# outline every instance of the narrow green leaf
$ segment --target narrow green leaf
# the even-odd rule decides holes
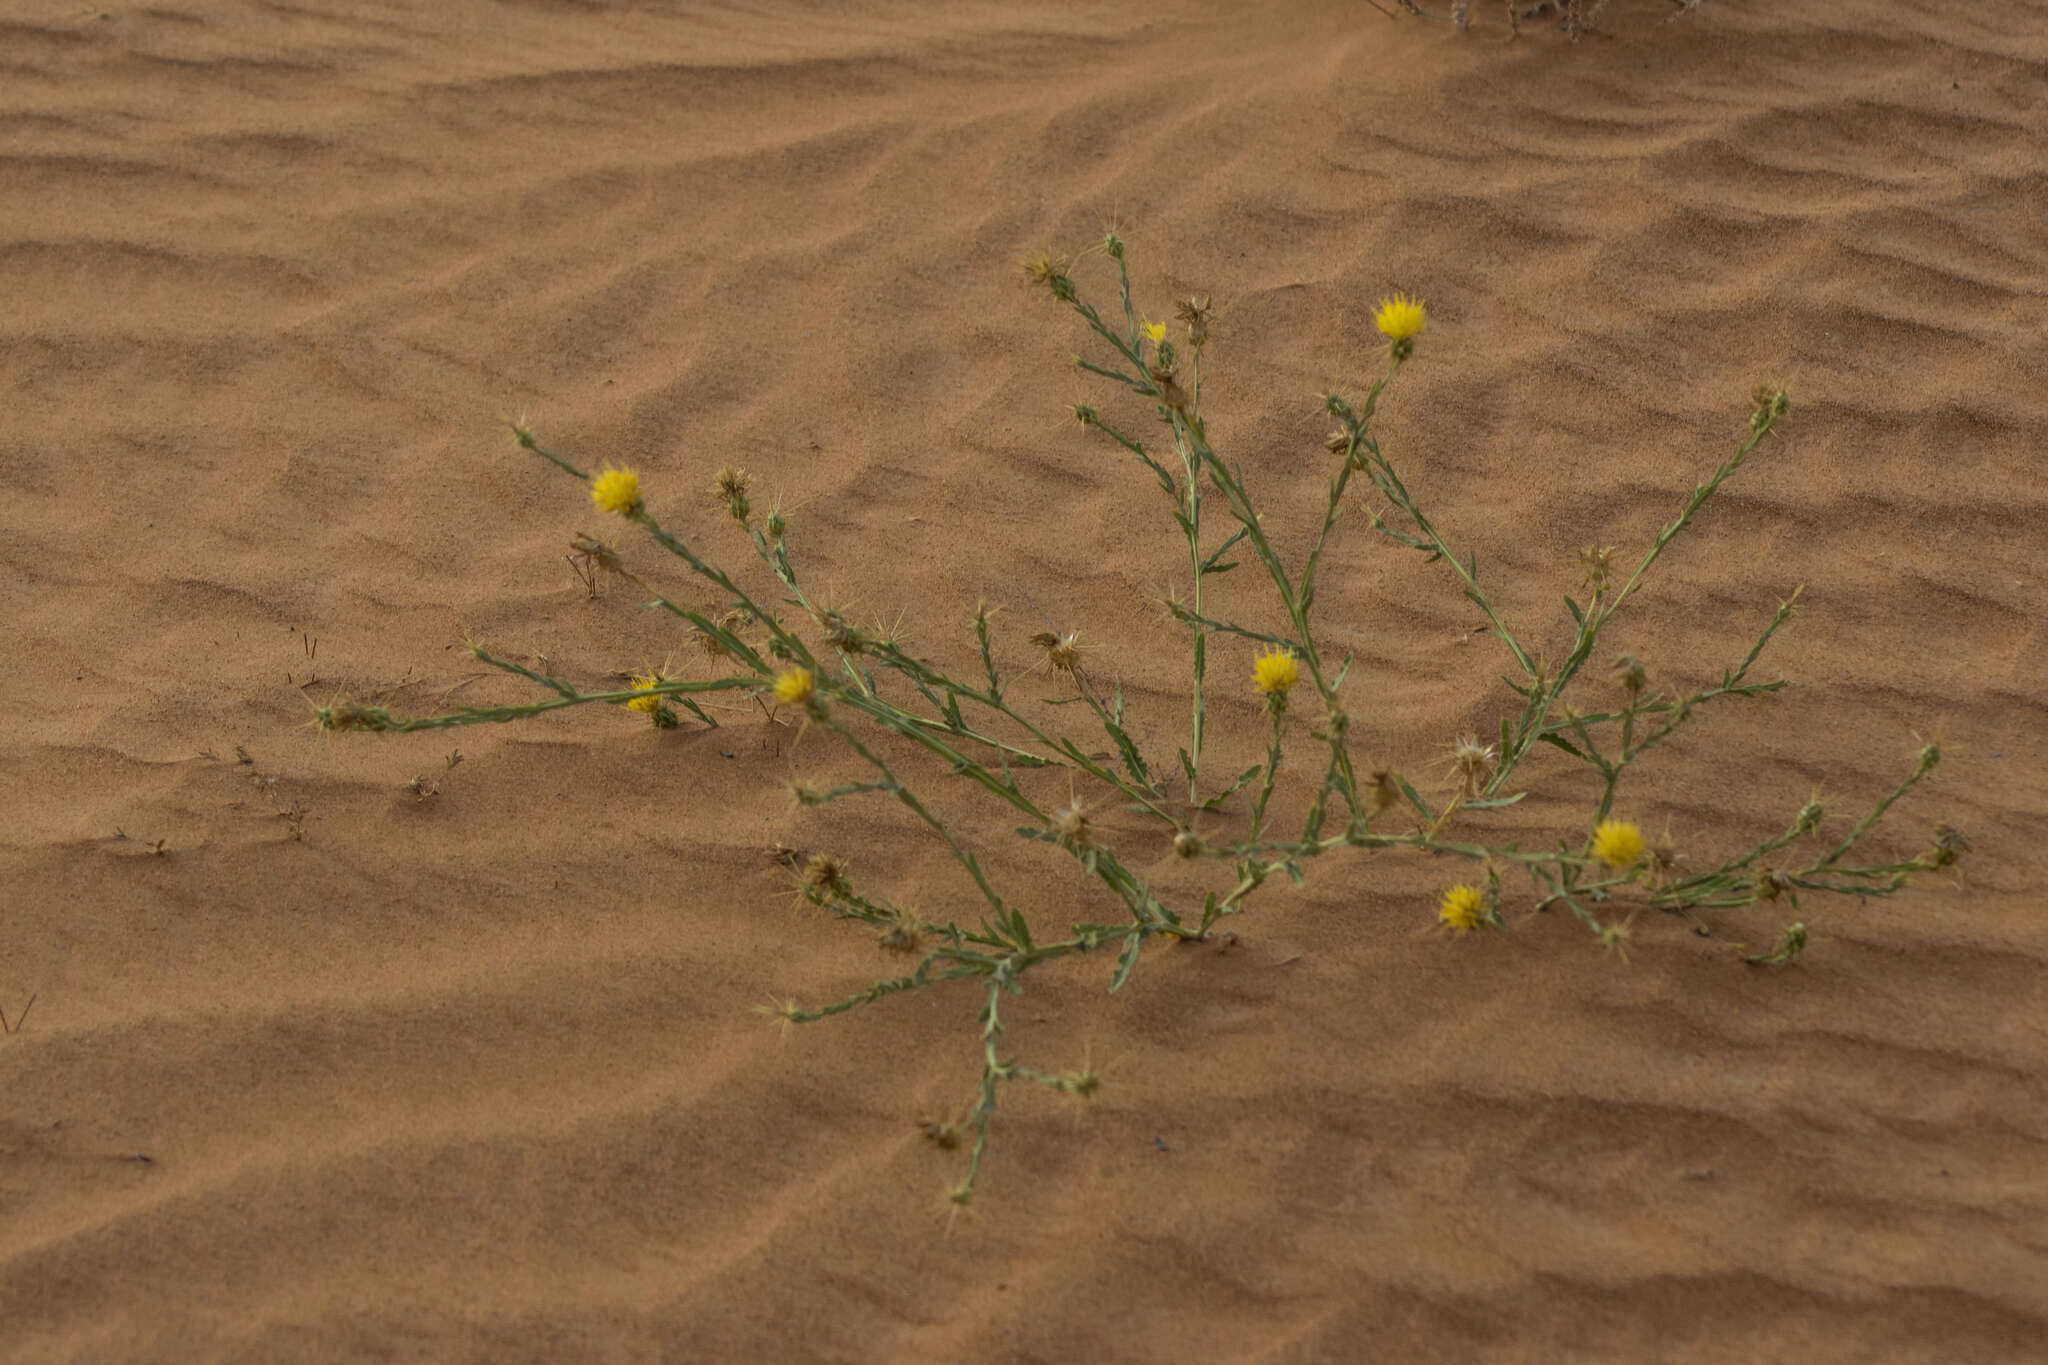
[[[1396,773],[1393,778],[1401,792],[1415,810],[1426,820],[1434,819],[1433,814],[1403,774]]]
[[[1243,788],[1263,770],[1263,765],[1254,765],[1240,774],[1227,788],[1203,803],[1203,810],[1215,810],[1227,799]]]
[[[1120,952],[1109,989],[1112,994],[1121,988],[1129,979],[1136,965],[1146,932],[1142,930],[1128,938],[1122,951]]]

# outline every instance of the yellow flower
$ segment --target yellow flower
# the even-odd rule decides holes
[[[1142,323],[1144,332],[1156,346],[1165,339],[1167,328],[1165,323],[1154,323],[1146,320]]]
[[[1292,651],[1282,647],[1273,647],[1259,654],[1254,661],[1254,682],[1258,691],[1268,695],[1283,695],[1299,681],[1300,673],[1298,662]]]
[[[1438,911],[1440,922],[1454,933],[1462,936],[1481,926],[1485,920],[1483,893],[1477,888],[1463,883],[1450,888],[1444,893]]]
[[[1634,866],[1646,851],[1646,842],[1638,826],[1631,822],[1605,820],[1594,829],[1592,840],[1592,852],[1595,857],[1620,871]]]
[[[628,709],[645,714],[653,714],[662,706],[662,698],[656,694],[632,698],[626,704]],[[645,690],[654,688],[662,679],[659,674],[652,674],[645,675],[632,675],[631,686],[633,690]]]
[[[1374,316],[1375,325],[1391,342],[1402,342],[1420,334],[1425,327],[1425,309],[1422,300],[1408,298],[1405,294],[1396,293],[1392,297],[1381,300]]]
[[[780,674],[776,679],[773,688],[775,695],[785,703],[793,705],[809,705],[815,693],[815,677],[809,670],[800,666],[795,666]]]
[[[592,480],[591,491],[593,501],[601,510],[628,516],[640,509],[641,503],[637,473],[630,469],[607,469]]]

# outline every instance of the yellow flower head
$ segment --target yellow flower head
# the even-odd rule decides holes
[[[778,675],[773,686],[774,693],[782,702],[792,705],[808,705],[815,695],[815,677],[809,670],[800,666],[794,666]]]
[[[1642,858],[1646,850],[1646,842],[1638,826],[1631,822],[1605,820],[1594,829],[1592,840],[1592,851],[1594,856],[1618,870],[1624,870],[1633,866]]]
[[[639,509],[641,504],[637,473],[630,469],[614,469],[606,469],[591,482],[592,499],[599,508],[605,511],[628,516]]]
[[[662,704],[662,698],[656,694],[632,698],[626,704],[628,709],[645,714],[651,714],[659,710]],[[663,680],[657,672],[644,675],[632,675],[631,686],[633,690],[643,690],[652,689]]]
[[[1404,294],[1396,293],[1392,297],[1381,300],[1374,315],[1376,328],[1391,341],[1398,343],[1412,338],[1422,332],[1425,326],[1425,308],[1422,300],[1412,299]]]
[[[1142,323],[1144,333],[1156,345],[1164,340],[1167,329],[1166,323],[1153,323],[1147,320]]]
[[[1283,695],[1299,681],[1300,675],[1298,660],[1291,650],[1281,647],[1273,647],[1259,653],[1254,662],[1254,680],[1257,691],[1269,695]]]
[[[1460,884],[1448,889],[1443,895],[1438,911],[1439,921],[1454,933],[1463,936],[1482,926],[1485,920],[1484,897],[1480,890],[1470,885]]]

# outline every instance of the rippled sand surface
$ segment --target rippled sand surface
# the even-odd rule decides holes
[[[1470,32],[1346,4],[205,3],[108,8],[15,0],[0,38],[0,1011],[18,1030],[0,1038],[0,1357],[12,1361],[706,1361],[2021,1360],[2048,1335],[2048,590],[2048,32],[2037,4],[1709,1],[1677,22],[1626,0],[1578,46],[1536,22],[1514,43],[1490,5]],[[572,459],[633,463],[667,523],[736,563],[743,547],[702,490],[728,460],[786,507],[799,569],[825,599],[906,627],[929,658],[971,670],[973,603],[996,602],[999,651],[1021,673],[1047,624],[1082,631],[1094,671],[1123,681],[1140,744],[1169,756],[1183,720],[1184,641],[1155,605],[1185,569],[1157,489],[1064,414],[1085,397],[1076,324],[1015,279],[1026,250],[1087,245],[1112,214],[1126,229],[1143,309],[1214,293],[1204,408],[1288,546],[1310,533],[1328,477],[1316,393],[1362,386],[1376,359],[1369,304],[1395,287],[1427,297],[1431,325],[1381,413],[1384,447],[1530,640],[1561,650],[1581,545],[1641,548],[1738,437],[1757,380],[1790,384],[1791,422],[1679,543],[1612,638],[1672,688],[1715,680],[1795,588],[1803,608],[1759,668],[1794,688],[1703,714],[1628,790],[1629,811],[1705,864],[1777,830],[1818,789],[1841,831],[1939,736],[1948,757],[1877,841],[1903,858],[1952,821],[1975,853],[1890,902],[1803,902],[1814,945],[1782,973],[1740,964],[1792,911],[1639,920],[1626,965],[1511,887],[1512,931],[1455,943],[1429,928],[1442,865],[1344,858],[1265,891],[1225,945],[1153,950],[1115,997],[1104,961],[1047,970],[1009,1010],[1009,1046],[1039,1065],[1102,1069],[1095,1105],[1006,1092],[975,1212],[949,1221],[939,1193],[959,1168],[917,1129],[971,1097],[976,996],[940,991],[780,1035],[751,1005],[844,996],[890,967],[865,935],[792,903],[770,844],[832,849],[933,916],[973,916],[972,894],[930,839],[879,805],[793,812],[789,779],[850,772],[828,742],[735,710],[723,729],[657,735],[608,709],[438,737],[320,736],[305,721],[337,691],[411,712],[529,697],[464,654],[465,637],[585,683],[689,653],[629,589],[588,600],[561,557],[589,504],[505,437],[517,413]],[[1324,571],[1324,648],[1351,652],[1358,747],[1445,797],[1444,745],[1498,724],[1505,657],[1447,574],[1376,538],[1355,509]],[[1108,912],[1068,863],[1018,847],[1005,820],[934,784],[1047,930]],[[1486,819],[1532,844],[1572,832],[1592,794],[1563,758],[1526,769],[1544,796]],[[1261,752],[1245,650],[1216,645],[1215,773]],[[1076,275],[1107,303],[1099,255]]]

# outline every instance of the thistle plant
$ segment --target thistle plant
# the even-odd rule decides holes
[[[1707,688],[1667,694],[1637,658],[1618,656],[1603,682],[1587,678],[1607,628],[1641,591],[1661,556],[1785,421],[1790,402],[1781,386],[1757,388],[1741,440],[1639,553],[1594,545],[1579,555],[1580,582],[1561,644],[1511,627],[1483,584],[1476,554],[1455,549],[1382,449],[1373,424],[1381,400],[1423,349],[1425,302],[1392,293],[1371,314],[1385,343],[1376,375],[1360,396],[1326,393],[1328,480],[1319,521],[1304,545],[1281,545],[1265,528],[1247,472],[1215,448],[1201,403],[1212,303],[1199,295],[1173,304],[1174,327],[1139,312],[1121,237],[1111,229],[1099,245],[1116,276],[1107,314],[1085,298],[1067,257],[1047,250],[1023,262],[1026,283],[1075,316],[1091,350],[1074,361],[1148,425],[1141,429],[1091,403],[1072,409],[1081,427],[1131,457],[1162,497],[1185,550],[1186,579],[1166,605],[1186,637],[1189,684],[1185,739],[1171,768],[1153,762],[1134,737],[1121,687],[1096,681],[1078,630],[999,640],[992,609],[981,603],[967,621],[979,670],[966,677],[912,653],[893,629],[862,627],[812,595],[798,572],[783,511],[757,512],[745,470],[719,468],[709,493],[754,562],[743,576],[655,518],[635,469],[584,470],[515,423],[516,443],[585,486],[592,505],[680,564],[681,588],[662,591],[610,541],[579,533],[571,547],[589,573],[624,580],[670,618],[716,672],[697,679],[641,668],[626,687],[592,690],[470,644],[475,659],[539,686],[538,701],[411,718],[339,700],[316,713],[322,728],[401,733],[516,721],[583,704],[612,705],[659,728],[721,725],[711,694],[732,693],[826,735],[859,763],[858,780],[792,785],[799,811],[872,795],[897,803],[944,846],[979,905],[976,915],[936,921],[872,885],[841,856],[777,846],[800,902],[861,926],[906,968],[820,1005],[781,999],[764,1010],[787,1024],[810,1023],[950,981],[977,983],[980,1072],[962,1118],[923,1125],[935,1145],[966,1150],[950,1199],[972,1201],[1004,1085],[1022,1081],[1087,1100],[1100,1090],[1094,1068],[1041,1069],[1006,1052],[1004,1009],[1033,972],[1059,960],[1106,951],[1112,992],[1130,982],[1148,944],[1205,939],[1277,873],[1299,884],[1317,859],[1352,849],[1370,858],[1403,850],[1457,859],[1468,871],[1442,889],[1433,913],[1449,940],[1507,929],[1515,915],[1563,908],[1598,946],[1624,955],[1639,912],[1667,911],[1712,936],[1725,915],[1824,893],[1881,897],[1969,851],[1961,833],[1942,825],[1928,851],[1908,860],[1859,861],[1857,851],[1890,807],[1937,767],[1940,746],[1923,744],[1898,784],[1837,839],[1821,834],[1828,813],[1816,797],[1749,849],[1684,876],[1669,840],[1650,843],[1629,813],[1642,802],[1631,779],[1642,759],[1713,705],[1786,687],[1751,677],[1760,656],[1793,614],[1797,592],[1771,611],[1744,655]],[[1359,766],[1349,706],[1371,707],[1371,692],[1315,630],[1325,552],[1348,507],[1385,539],[1450,572],[1504,651],[1510,700],[1492,737],[1463,736],[1448,748],[1453,795],[1434,807],[1397,766]],[[926,793],[938,784],[958,784],[1012,817],[1017,838],[1046,845],[1078,866],[1104,912],[1056,931],[1033,921]],[[1584,819],[1541,848],[1497,841],[1473,816],[1524,800],[1524,772],[1541,745],[1588,770],[1594,795]],[[1220,782],[1206,753],[1211,646],[1220,638],[1251,648],[1249,669],[1219,684],[1261,703],[1265,758]],[[1204,584],[1249,563],[1271,590],[1257,615],[1221,611]],[[1171,896],[1136,870],[1168,849],[1202,876],[1200,892]],[[1781,967],[1808,946],[1803,919],[1748,963]],[[1016,697],[1016,682],[1042,669],[1065,695],[1035,706]],[[1108,739],[1107,751],[1053,722],[1076,714]],[[902,756],[923,754],[924,776],[899,773]],[[1575,702],[1587,690],[1609,699],[1587,710]],[[1063,778],[1064,805],[1039,771]]]

